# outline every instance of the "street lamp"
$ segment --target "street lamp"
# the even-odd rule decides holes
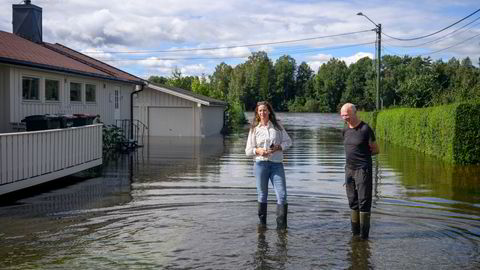
[[[379,108],[379,93],[381,89],[380,71],[381,67],[381,31],[382,33],[381,27],[382,29],[381,24],[377,24],[366,15],[361,12],[359,12],[355,15],[363,16],[364,17],[374,24],[376,28],[374,29],[377,34],[376,39],[376,69],[376,109],[378,112]]]

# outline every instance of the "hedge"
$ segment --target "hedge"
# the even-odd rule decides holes
[[[458,103],[449,105],[425,108],[406,108],[392,109],[381,111],[377,114],[369,113],[360,113],[359,117],[366,122],[375,127],[376,134],[377,138],[399,145],[405,146],[440,158],[449,162],[460,164],[480,164],[480,103]]]
[[[357,114],[358,117],[365,122],[369,124],[369,125],[374,131],[376,128],[376,118],[378,113],[377,111],[369,112],[362,111],[358,111]]]

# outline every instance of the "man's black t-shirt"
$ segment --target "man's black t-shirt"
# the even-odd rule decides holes
[[[350,128],[347,126],[343,131],[344,144],[346,156],[346,163],[348,168],[355,169],[363,168],[372,166],[372,157],[369,142],[375,142],[375,136],[373,130],[365,123],[362,120],[359,125],[354,128]]]

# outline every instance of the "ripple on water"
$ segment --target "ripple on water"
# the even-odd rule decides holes
[[[0,208],[0,264],[8,269],[55,268],[84,269],[122,269],[126,268],[157,269],[458,269],[480,269],[480,223],[477,185],[458,176],[460,171],[436,166],[433,171],[425,160],[410,151],[397,151],[390,146],[382,148],[382,153],[374,162],[375,179],[370,241],[362,241],[350,235],[349,211],[344,186],[344,156],[341,135],[343,125],[337,114],[278,114],[293,139],[293,148],[286,153],[285,167],[287,178],[289,209],[287,231],[276,231],[276,206],[274,191],[269,192],[267,229],[257,229],[257,209],[255,183],[252,170],[252,160],[244,156],[245,134],[223,138],[201,139],[181,138],[153,139],[135,155],[133,165],[127,157],[108,164],[104,177],[88,180],[22,200],[17,204]]]

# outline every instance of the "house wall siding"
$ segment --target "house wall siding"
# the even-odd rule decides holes
[[[9,127],[8,121],[9,115],[9,87],[8,68],[5,66],[0,66],[0,120],[0,133],[6,132],[10,132]]]
[[[134,118],[139,120],[148,126],[149,121],[149,117],[156,117],[153,115],[149,115],[149,107],[179,107],[192,108],[194,115],[194,132],[198,134],[200,133],[199,128],[195,124],[198,120],[199,116],[199,111],[197,107],[195,102],[183,99],[175,96],[149,89],[145,89],[144,91],[140,92],[134,100]],[[176,117],[173,114],[172,117]]]
[[[100,115],[102,121],[107,124],[114,124],[114,113],[113,92],[115,86],[119,86],[121,95],[120,101],[121,119],[129,118],[130,93],[134,90],[134,85],[112,81],[64,74],[16,67],[11,67],[9,72],[10,84],[10,103],[11,105],[9,109],[10,115],[8,122],[20,122],[25,116],[40,114],[55,114],[59,113],[64,114],[84,113]],[[27,101],[22,99],[22,76],[28,76],[35,77],[40,79],[40,101]],[[45,79],[53,79],[59,81],[60,91],[60,100],[57,102],[45,101],[45,94],[44,83]],[[70,102],[70,82],[78,82],[82,84],[82,102]],[[85,102],[85,83],[96,85],[96,102],[92,103]]]
[[[156,117],[165,117],[152,115],[152,112],[165,110],[153,110],[148,108],[192,108],[193,118],[192,129],[194,133],[189,136],[208,136],[216,134],[219,134],[223,125],[223,113],[224,107],[210,106],[200,105],[195,102],[169,94],[147,88],[144,91],[140,92],[134,100],[134,118],[139,120],[147,125],[153,122],[157,123],[159,121],[149,121],[149,118]],[[148,127],[156,130],[163,127]],[[184,124],[180,121],[174,125]],[[170,117],[175,118],[174,114],[167,116]],[[150,132],[151,135],[154,132]]]
[[[202,106],[202,134],[205,136],[209,136],[220,133],[223,127],[223,121],[224,107],[220,107],[214,106],[210,107]]]

